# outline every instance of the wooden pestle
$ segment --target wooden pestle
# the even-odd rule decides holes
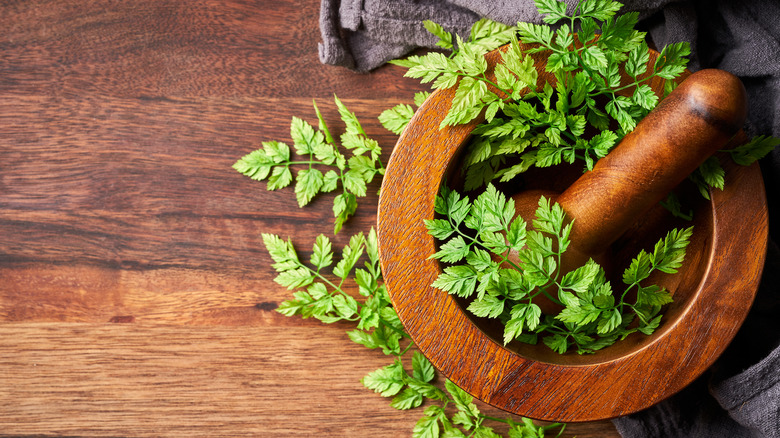
[[[598,258],[615,241],[628,230],[635,220],[659,202],[711,155],[725,145],[743,126],[746,116],[746,96],[744,86],[736,76],[722,70],[706,69],[692,74],[664,99],[605,157],[597,162],[592,171],[585,173],[556,198],[569,218],[574,220],[571,233],[571,243],[564,256],[561,268],[565,271],[579,267],[590,258]]]

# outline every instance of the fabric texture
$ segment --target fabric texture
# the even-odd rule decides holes
[[[780,317],[780,250],[775,242],[780,242],[780,148],[761,161],[769,207],[770,239],[765,269],[755,304],[735,339],[710,370],[678,394],[642,412],[613,420],[620,435],[632,438],[780,438]],[[746,130],[749,135],[772,135],[780,138],[780,2],[773,0],[625,0],[621,12],[636,11],[640,13],[639,28],[648,32],[650,42],[658,49],[673,42],[688,41],[693,49],[689,69],[720,68],[739,76],[747,89],[749,106]],[[521,21],[542,23],[531,0],[322,0],[320,60],[324,63],[366,72],[421,47],[432,48],[436,41],[422,26],[422,20],[430,19],[465,37],[472,23],[482,16],[511,25]],[[565,0],[570,12],[578,1]]]

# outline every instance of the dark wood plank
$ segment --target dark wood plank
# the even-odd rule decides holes
[[[415,80],[402,78],[403,69],[388,66],[366,75],[320,64],[317,58],[319,3],[313,0],[283,2],[231,0],[196,2],[182,0],[86,1],[31,0],[0,3],[0,235],[0,435],[97,435],[168,436],[217,435],[408,436],[421,411],[399,412],[358,383],[364,374],[389,362],[382,354],[351,343],[344,334],[349,325],[323,326],[315,321],[285,317],[272,310],[291,293],[272,282],[274,274],[259,234],[265,231],[293,238],[305,255],[318,233],[332,234],[331,200],[327,195],[300,210],[290,189],[276,192],[233,171],[230,165],[268,139],[289,142],[290,118],[296,115],[316,125],[313,98],[337,135],[342,130],[332,98],[335,92],[361,119],[368,134],[379,141],[388,156],[397,138],[380,127],[375,117],[384,109],[410,99],[422,86]],[[372,186],[357,215],[333,241],[340,248],[352,233],[368,230],[375,222],[378,184]],[[580,437],[618,436],[609,422],[575,425],[568,430]]]

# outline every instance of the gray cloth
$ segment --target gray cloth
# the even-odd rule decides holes
[[[613,420],[621,436],[635,438],[780,438],[780,285],[780,251],[774,242],[780,241],[780,148],[761,161],[769,203],[770,241],[767,262],[755,305],[736,338],[708,372],[675,396],[645,411]],[[640,13],[640,29],[648,31],[650,42],[659,48],[670,43],[688,40],[692,48],[690,69],[721,68],[740,76],[748,91],[749,111],[746,129],[749,135],[770,134],[780,138],[780,0],[625,0],[622,12],[636,11]],[[421,47],[432,48],[436,40],[423,29],[422,20],[430,19],[465,37],[472,23],[482,16],[508,24],[524,21],[541,23],[532,0],[322,0],[320,58],[322,62],[365,72]],[[569,10],[576,4],[576,0],[566,0]]]

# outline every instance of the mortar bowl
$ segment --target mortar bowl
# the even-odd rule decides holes
[[[512,342],[503,346],[502,329],[495,320],[478,319],[465,310],[465,302],[431,286],[442,271],[442,264],[429,257],[437,251],[437,242],[428,234],[423,220],[434,218],[434,202],[444,180],[452,181],[464,148],[479,119],[467,125],[439,128],[454,95],[454,89],[436,90],[420,108],[401,135],[388,164],[381,191],[377,224],[381,262],[386,287],[399,317],[420,351],[450,380],[481,401],[514,414],[545,421],[568,422],[596,421],[627,415],[649,407],[680,391],[708,369],[732,340],[750,310],[761,277],[768,237],[767,206],[759,165],[739,166],[726,159],[721,160],[726,173],[725,189],[711,191],[710,201],[694,193],[687,202],[694,209],[693,222],[674,218],[660,206],[637,219],[631,229],[612,245],[610,260],[621,272],[640,249],[652,250],[652,245],[672,228],[693,225],[694,230],[682,269],[675,275],[658,277],[658,283],[673,293],[674,302],[664,309],[662,323],[650,337],[636,333],[592,354],[556,353],[545,346]],[[581,167],[532,170],[510,189],[518,196],[538,190],[559,194],[582,172]],[[492,67],[500,57],[493,52],[486,57]],[[542,76],[544,61],[540,53],[536,66]],[[663,84],[650,83],[655,90],[662,89]],[[695,192],[681,185],[681,193]]]

